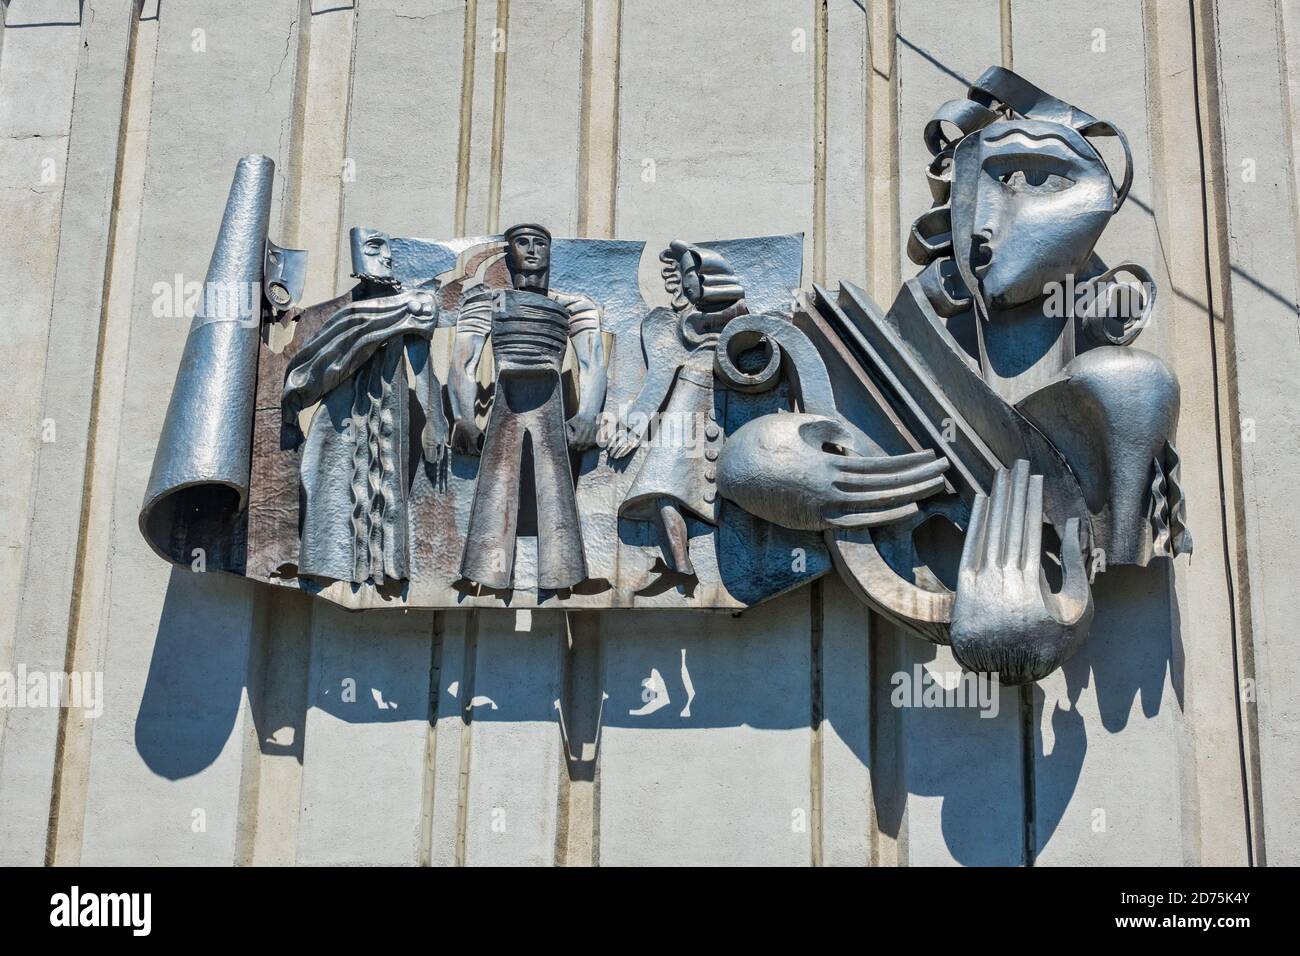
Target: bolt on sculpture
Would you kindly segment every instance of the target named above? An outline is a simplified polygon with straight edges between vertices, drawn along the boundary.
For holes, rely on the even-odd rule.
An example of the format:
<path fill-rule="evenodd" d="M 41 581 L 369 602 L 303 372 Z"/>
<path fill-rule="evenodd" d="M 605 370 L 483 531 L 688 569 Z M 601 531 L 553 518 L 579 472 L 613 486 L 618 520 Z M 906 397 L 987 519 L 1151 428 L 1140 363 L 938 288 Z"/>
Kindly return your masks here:
<path fill-rule="evenodd" d="M 961 99 L 943 105 L 925 130 L 934 205 L 915 221 L 908 252 L 921 268 L 884 312 L 852 283 L 799 295 L 801 236 L 671 243 L 661 250 L 637 242 L 554 238 L 543 225 L 518 224 L 501 235 L 437 242 L 352 230 L 354 287 L 331 301 L 300 309 L 304 255 L 266 240 L 272 164 L 260 156 L 240 161 L 208 277 L 214 290 L 242 282 L 265 290 L 261 315 L 207 295 L 188 338 L 140 521 L 145 538 L 164 558 L 187 565 L 198 550 L 209 567 L 315 593 L 349 607 L 746 608 L 836 568 L 864 602 L 927 640 L 951 644 L 960 663 L 1012 683 L 1039 679 L 1059 665 L 1086 635 L 1093 613 L 1089 572 L 1189 552 L 1174 435 L 1178 383 L 1160 358 L 1130 346 L 1151 318 L 1156 292 L 1141 266 L 1102 264 L 1093 248 L 1132 185 L 1128 146 L 1119 130 L 994 67 Z M 1092 140 L 1115 137 L 1126 159 L 1118 184 Z"/>

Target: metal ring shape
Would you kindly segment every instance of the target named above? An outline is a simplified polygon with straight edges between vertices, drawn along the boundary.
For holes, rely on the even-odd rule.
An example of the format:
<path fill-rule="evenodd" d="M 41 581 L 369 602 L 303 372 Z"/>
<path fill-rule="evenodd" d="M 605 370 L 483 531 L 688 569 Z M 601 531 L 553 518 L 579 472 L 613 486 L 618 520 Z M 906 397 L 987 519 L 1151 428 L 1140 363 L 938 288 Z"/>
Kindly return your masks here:
<path fill-rule="evenodd" d="M 778 382 L 782 361 L 782 350 L 775 340 L 750 324 L 742 321 L 744 317 L 731 321 L 723 330 L 717 343 L 715 355 L 715 370 L 719 377 L 731 387 L 744 393 L 758 393 L 771 389 Z M 735 363 L 735 355 L 757 345 L 764 345 L 768 351 L 768 360 L 760 371 L 753 373 L 743 371 Z"/>

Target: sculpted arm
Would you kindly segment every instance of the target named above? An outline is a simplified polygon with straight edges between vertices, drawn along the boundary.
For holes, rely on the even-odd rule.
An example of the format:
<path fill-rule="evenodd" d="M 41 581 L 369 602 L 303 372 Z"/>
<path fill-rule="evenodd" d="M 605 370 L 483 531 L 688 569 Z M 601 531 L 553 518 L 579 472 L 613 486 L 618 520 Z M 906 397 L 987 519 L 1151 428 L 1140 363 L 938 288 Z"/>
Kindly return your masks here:
<path fill-rule="evenodd" d="M 625 457 L 633 451 L 644 437 L 650 422 L 662 406 L 672 387 L 681 364 L 687 360 L 689 354 L 678 341 L 676 330 L 676 318 L 669 310 L 660 308 L 653 311 L 643 320 L 641 338 L 647 361 L 646 373 L 638 392 L 630 406 L 620 410 L 619 417 L 608 446 L 609 455 L 613 459 Z"/>
<path fill-rule="evenodd" d="M 477 286 L 466 290 L 463 294 L 454 337 L 449 375 L 449 396 L 453 420 L 451 435 L 452 450 L 462 454 L 478 454 L 481 432 L 475 420 L 475 404 L 478 390 L 477 373 L 491 325 L 491 290 L 484 286 Z"/>
<path fill-rule="evenodd" d="M 568 424 L 569 445 L 577 449 L 588 449 L 596 443 L 598 417 L 603 407 L 607 388 L 607 374 L 604 336 L 601 329 L 601 312 L 594 302 L 585 296 L 559 297 L 569 312 L 571 319 L 571 338 L 578 363 L 579 381 L 579 408 Z"/>

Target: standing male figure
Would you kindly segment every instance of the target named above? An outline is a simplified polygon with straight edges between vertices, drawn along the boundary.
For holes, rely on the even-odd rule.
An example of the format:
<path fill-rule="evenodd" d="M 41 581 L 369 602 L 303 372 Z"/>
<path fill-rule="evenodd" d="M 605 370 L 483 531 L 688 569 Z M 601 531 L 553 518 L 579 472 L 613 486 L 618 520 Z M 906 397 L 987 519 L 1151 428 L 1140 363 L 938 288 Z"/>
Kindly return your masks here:
<path fill-rule="evenodd" d="M 570 588 L 587 577 L 569 450 L 590 448 L 595 442 L 598 417 L 605 399 L 606 373 L 600 309 L 590 298 L 549 290 L 551 235 L 538 224 L 519 224 L 505 231 L 506 261 L 513 288 L 496 290 L 480 284 L 463 292 L 453 350 L 450 393 L 454 422 L 452 449 L 465 454 L 477 454 L 479 433 L 474 418 L 477 370 L 487 337 L 491 337 L 495 368 L 495 392 L 484 441 L 461 568 L 463 577 L 488 587 L 511 588 L 525 451 L 529 451 L 536 495 L 538 550 L 538 588 L 549 591 Z M 573 340 L 579 372 L 579 408 L 566 424 L 561 370 L 568 341 Z"/>

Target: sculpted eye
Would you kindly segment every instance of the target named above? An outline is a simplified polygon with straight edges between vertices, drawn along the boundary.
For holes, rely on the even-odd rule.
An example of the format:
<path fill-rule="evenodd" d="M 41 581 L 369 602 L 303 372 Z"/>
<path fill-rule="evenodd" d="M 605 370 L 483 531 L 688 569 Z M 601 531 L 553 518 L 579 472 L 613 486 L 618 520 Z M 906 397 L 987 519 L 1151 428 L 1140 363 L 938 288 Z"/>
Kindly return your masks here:
<path fill-rule="evenodd" d="M 1075 184 L 1069 177 L 1039 169 L 1027 168 L 1008 171 L 998 177 L 999 181 L 1018 192 L 1041 194 L 1058 192 Z"/>

